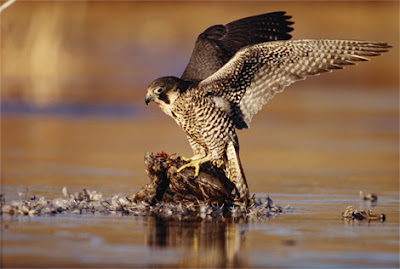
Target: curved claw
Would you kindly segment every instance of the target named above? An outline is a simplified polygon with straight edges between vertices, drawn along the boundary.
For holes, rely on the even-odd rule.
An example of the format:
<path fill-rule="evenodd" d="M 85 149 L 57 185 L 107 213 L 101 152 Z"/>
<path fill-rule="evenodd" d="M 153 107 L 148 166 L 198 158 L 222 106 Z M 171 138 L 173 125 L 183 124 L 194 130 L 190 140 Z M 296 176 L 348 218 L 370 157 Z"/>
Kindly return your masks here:
<path fill-rule="evenodd" d="M 195 163 L 191 162 L 189 163 L 184 165 L 180 167 L 177 171 L 178 173 L 182 171 L 184 169 L 190 167 L 194 167 L 195 169 L 195 175 L 193 176 L 197 177 L 199 174 L 200 164 Z"/>
<path fill-rule="evenodd" d="M 190 167 L 194 167 L 195 169 L 195 175 L 193 176 L 197 177 L 199 174 L 200 166 L 201 164 L 206 162 L 210 160 L 209 159 L 208 157 L 206 157 L 196 160 L 192 160 L 188 163 L 180 167 L 177 171 L 178 173 L 182 171 L 184 169 Z"/>

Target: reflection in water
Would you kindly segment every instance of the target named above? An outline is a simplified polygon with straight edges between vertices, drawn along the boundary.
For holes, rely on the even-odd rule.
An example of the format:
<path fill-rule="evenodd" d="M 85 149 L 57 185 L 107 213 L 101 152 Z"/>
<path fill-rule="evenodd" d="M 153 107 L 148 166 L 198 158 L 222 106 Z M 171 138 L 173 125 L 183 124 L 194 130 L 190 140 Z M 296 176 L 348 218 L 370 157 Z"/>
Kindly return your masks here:
<path fill-rule="evenodd" d="M 157 217 L 148 219 L 148 233 L 146 236 L 148 246 L 154 249 L 161 248 L 181 248 L 184 252 L 183 258 L 179 261 L 179 265 L 194 267 L 204 267 L 208 266 L 217 267 L 248 267 L 249 263 L 247 259 L 242 259 L 248 255 L 243 255 L 245 236 L 245 231 L 241 228 L 245 225 L 242 220 L 238 223 L 231 219 L 209 220 L 177 221 L 164 219 Z"/>

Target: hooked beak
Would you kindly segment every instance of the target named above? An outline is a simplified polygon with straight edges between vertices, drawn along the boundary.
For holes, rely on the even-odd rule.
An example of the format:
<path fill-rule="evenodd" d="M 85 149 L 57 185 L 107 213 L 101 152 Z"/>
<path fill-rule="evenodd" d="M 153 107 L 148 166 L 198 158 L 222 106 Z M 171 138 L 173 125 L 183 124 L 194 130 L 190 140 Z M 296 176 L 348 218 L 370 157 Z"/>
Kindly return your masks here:
<path fill-rule="evenodd" d="M 145 100 L 146 105 L 148 105 L 148 103 L 154 100 L 154 96 L 152 94 L 148 93 L 147 94 Z"/>

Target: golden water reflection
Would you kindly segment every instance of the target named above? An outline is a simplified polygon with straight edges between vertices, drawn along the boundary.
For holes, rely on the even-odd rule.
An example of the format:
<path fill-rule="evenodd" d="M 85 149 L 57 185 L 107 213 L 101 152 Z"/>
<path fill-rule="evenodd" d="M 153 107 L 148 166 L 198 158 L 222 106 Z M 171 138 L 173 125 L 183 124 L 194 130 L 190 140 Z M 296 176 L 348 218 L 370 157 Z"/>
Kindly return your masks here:
<path fill-rule="evenodd" d="M 222 219 L 218 221 L 212 220 L 201 220 L 186 222 L 181 222 L 174 220 L 167 220 L 155 217 L 148 222 L 148 231 L 146 244 L 152 248 L 177 248 L 182 249 L 189 254 L 187 257 L 182 257 L 179 261 L 179 266 L 186 267 L 245 267 L 249 266 L 249 262 L 243 252 L 243 245 L 245 242 L 245 231 L 241 229 L 240 221 L 236 222 L 232 220 Z"/>
<path fill-rule="evenodd" d="M 369 208 L 367 203 L 359 202 L 350 195 L 337 194 L 273 194 L 273 198 L 282 205 L 291 204 L 294 208 L 293 212 L 265 219 L 242 221 L 227 219 L 170 220 L 153 217 L 86 215 L 81 216 L 67 215 L 12 218 L 3 215 L 1 224 L 2 240 L 2 257 L 1 264 L 3 268 L 10 267 L 120 267 L 195 268 L 216 267 L 220 268 L 279 267 L 286 268 L 296 266 L 306 268 L 316 264 L 324 268 L 356 266 L 361 267 L 370 266 L 378 268 L 387 267 L 398 267 L 399 200 L 395 192 L 383 192 L 373 211 L 387 213 L 387 222 L 347 222 L 340 219 L 340 212 L 350 203 L 358 207 Z"/>

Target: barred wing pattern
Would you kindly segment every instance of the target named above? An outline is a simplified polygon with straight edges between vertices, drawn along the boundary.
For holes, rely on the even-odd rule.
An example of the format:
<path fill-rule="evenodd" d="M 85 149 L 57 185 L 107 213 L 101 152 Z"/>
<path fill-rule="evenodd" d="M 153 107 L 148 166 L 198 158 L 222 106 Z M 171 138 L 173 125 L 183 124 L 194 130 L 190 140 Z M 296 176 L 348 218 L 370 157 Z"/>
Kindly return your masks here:
<path fill-rule="evenodd" d="M 376 56 L 385 51 L 390 47 L 385 43 L 344 40 L 295 40 L 293 41 L 281 41 L 262 43 L 241 49 L 230 61 L 214 74 L 201 82 L 199 86 L 210 94 L 226 98 L 231 104 L 233 121 L 237 129 L 248 128 L 253 116 L 277 93 L 281 92 L 293 82 L 304 79 L 310 75 L 316 75 L 336 69 L 342 69 L 344 65 L 353 65 L 358 61 L 366 61 L 368 56 Z"/>
<path fill-rule="evenodd" d="M 196 81 L 200 81 L 211 75 L 223 66 L 242 47 L 259 43 L 278 40 L 286 40 L 291 38 L 291 35 L 287 33 L 294 29 L 288 26 L 294 23 L 288 20 L 292 17 L 285 15 L 285 12 L 273 12 L 265 14 L 243 18 L 224 25 L 215 25 L 210 27 L 198 36 L 195 46 L 188 64 L 181 78 L 185 80 Z"/>

